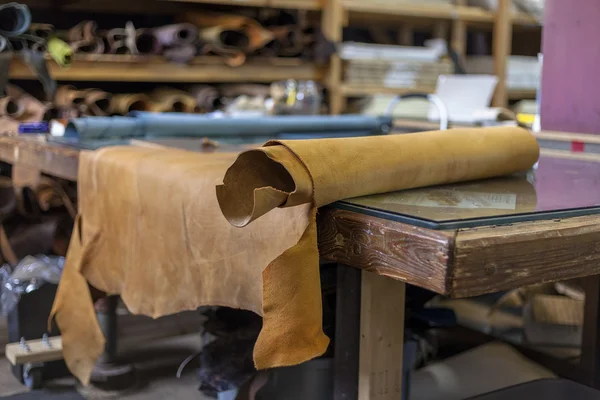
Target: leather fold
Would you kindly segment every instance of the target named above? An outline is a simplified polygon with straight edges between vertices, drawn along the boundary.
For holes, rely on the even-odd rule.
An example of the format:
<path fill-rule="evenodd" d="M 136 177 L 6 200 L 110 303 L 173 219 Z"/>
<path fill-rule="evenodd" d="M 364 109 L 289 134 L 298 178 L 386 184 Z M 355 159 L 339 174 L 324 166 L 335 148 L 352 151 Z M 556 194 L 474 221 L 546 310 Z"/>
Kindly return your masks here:
<path fill-rule="evenodd" d="M 207 305 L 216 305 L 247 309 L 263 316 L 263 325 L 254 349 L 254 363 L 260 369 L 297 364 L 318 356 L 326 351 L 329 341 L 323 331 L 316 216 L 317 207 L 345 198 L 438 184 L 485 178 L 526 170 L 537 161 L 539 153 L 537 141 L 526 129 L 502 128 L 467 129 L 388 136 L 268 142 L 264 147 L 237 154 L 231 153 L 202 154 L 172 149 L 140 147 L 115 147 L 81 153 L 78 180 L 79 214 L 53 311 L 62 333 L 65 359 L 72 372 L 85 383 L 104 344 L 95 318 L 88 284 L 108 294 L 120 294 L 130 312 L 157 317 Z"/>
<path fill-rule="evenodd" d="M 487 178 L 530 169 L 540 156 L 537 141 L 528 131 L 520 128 L 490 128 L 486 129 L 470 129 L 387 136 L 269 142 L 262 148 L 242 153 L 226 173 L 222 185 L 216 186 L 217 198 L 223 214 L 232 225 L 246 229 L 277 208 L 305 203 L 312 207 L 306 220 L 307 228 L 298 242 L 270 263 L 263 273 L 263 326 L 254 349 L 254 361 L 258 369 L 294 364 L 319 356 L 323 352 L 327 342 L 321 328 L 321 303 L 316 213 L 318 207 L 346 198 L 439 184 Z"/>

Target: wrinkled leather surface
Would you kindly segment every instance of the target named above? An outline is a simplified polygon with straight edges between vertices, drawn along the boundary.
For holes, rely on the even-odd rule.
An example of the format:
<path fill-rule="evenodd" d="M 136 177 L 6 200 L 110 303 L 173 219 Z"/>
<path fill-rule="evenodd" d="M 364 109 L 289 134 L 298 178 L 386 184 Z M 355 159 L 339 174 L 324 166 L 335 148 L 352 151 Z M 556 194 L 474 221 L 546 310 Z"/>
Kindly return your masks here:
<path fill-rule="evenodd" d="M 78 186 L 79 194 L 79 213 L 53 310 L 62 334 L 65 360 L 73 373 L 83 382 L 87 382 L 96 359 L 103 349 L 103 337 L 97 323 L 87 282 L 96 288 L 111 294 L 119 294 L 131 312 L 156 317 L 196 308 L 202 305 L 223 305 L 263 313 L 263 271 L 270 261 L 298 242 L 304 232 L 310 209 L 308 205 L 276 210 L 246 229 L 239 229 L 230 225 L 222 215 L 216 199 L 214 190 L 237 155 L 233 153 L 203 154 L 171 149 L 131 147 L 106 148 L 95 152 L 83 152 L 80 157 Z M 306 352 L 302 343 L 296 343 L 301 352 Z M 313 346 L 312 338 L 306 345 Z"/>
<path fill-rule="evenodd" d="M 206 305 L 221 305 L 247 309 L 263 315 L 263 326 L 254 350 L 254 361 L 258 369 L 297 364 L 322 354 L 327 348 L 328 338 L 323 334 L 316 226 L 316 207 L 344 198 L 442 183 L 484 178 L 529 169 L 538 158 L 539 149 L 536 140 L 528 131 L 518 128 L 489 128 L 373 137 L 269 142 L 266 147 L 242 153 L 228 170 L 236 155 L 229 153 L 200 154 L 170 149 L 115 147 L 81 154 L 79 176 L 79 214 L 53 310 L 62 332 L 65 359 L 72 372 L 83 382 L 87 382 L 95 361 L 103 349 L 103 337 L 96 320 L 87 283 L 110 294 L 120 294 L 131 312 L 156 317 Z"/>
<path fill-rule="evenodd" d="M 270 263 L 264 272 L 263 307 L 263 326 L 254 350 L 255 363 L 258 369 L 295 363 L 321 355 L 326 345 L 321 328 L 321 306 L 316 221 L 316 208 L 341 199 L 431 185 L 493 177 L 529 169 L 538 160 L 539 148 L 536 140 L 528 131 L 520 128 L 488 128 L 430 132 L 402 135 L 333 139 L 285 141 L 271 141 L 264 148 L 243 152 L 224 176 L 224 184 L 217 187 L 217 197 L 223 213 L 233 226 L 244 227 L 267 216 L 279 207 L 288 207 L 311 203 L 312 209 L 304 223 L 307 227 L 300 241 Z M 306 344 L 298 350 L 298 343 Z"/>

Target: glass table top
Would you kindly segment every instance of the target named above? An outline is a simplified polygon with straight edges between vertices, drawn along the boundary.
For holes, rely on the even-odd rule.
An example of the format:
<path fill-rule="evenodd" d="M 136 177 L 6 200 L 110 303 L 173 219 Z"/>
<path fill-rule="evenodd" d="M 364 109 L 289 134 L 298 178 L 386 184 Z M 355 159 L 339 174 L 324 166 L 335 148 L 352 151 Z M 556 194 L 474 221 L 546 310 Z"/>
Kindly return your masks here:
<path fill-rule="evenodd" d="M 433 229 L 450 229 L 527 221 L 570 217 L 600 213 L 600 162 L 564 159 L 542 156 L 537 167 L 526 173 L 492 179 L 424 188 L 354 198 L 334 203 L 334 207 Z"/>

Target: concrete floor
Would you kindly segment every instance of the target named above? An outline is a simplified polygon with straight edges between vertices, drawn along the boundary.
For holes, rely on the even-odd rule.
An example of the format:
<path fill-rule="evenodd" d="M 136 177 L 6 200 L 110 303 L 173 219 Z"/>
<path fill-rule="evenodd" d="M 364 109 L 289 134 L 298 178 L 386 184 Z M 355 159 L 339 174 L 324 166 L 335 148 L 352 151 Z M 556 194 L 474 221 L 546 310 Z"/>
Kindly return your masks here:
<path fill-rule="evenodd" d="M 84 387 L 76 382 L 75 378 L 66 378 L 46 382 L 46 389 L 58 391 L 75 387 L 87 400 L 117 399 L 132 400 L 176 400 L 209 400 L 198 391 L 199 383 L 195 375 L 197 361 L 189 363 L 180 379 L 176 378 L 176 373 L 179 366 L 184 359 L 201 348 L 200 337 L 198 333 L 173 338 L 163 339 L 151 342 L 146 342 L 141 346 L 127 348 L 120 352 L 122 360 L 130 362 L 134 365 L 137 372 L 136 380 L 129 389 L 122 391 L 105 391 L 92 386 Z M 27 391 L 27 389 L 17 381 L 10 371 L 10 363 L 4 358 L 0 358 L 0 397 Z"/>

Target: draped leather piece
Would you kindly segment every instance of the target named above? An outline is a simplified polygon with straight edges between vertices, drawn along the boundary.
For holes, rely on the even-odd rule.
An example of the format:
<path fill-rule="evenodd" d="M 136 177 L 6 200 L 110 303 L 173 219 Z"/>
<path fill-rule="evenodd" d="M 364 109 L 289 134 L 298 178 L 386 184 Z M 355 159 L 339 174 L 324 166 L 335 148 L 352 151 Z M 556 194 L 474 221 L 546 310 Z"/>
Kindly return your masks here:
<path fill-rule="evenodd" d="M 245 309 L 261 314 L 268 311 L 263 305 L 263 271 L 270 262 L 301 239 L 310 210 L 308 205 L 276 210 L 247 229 L 236 229 L 223 218 L 214 193 L 214 188 L 236 157 L 235 153 L 202 154 L 172 149 L 143 148 L 130 146 L 106 148 L 95 152 L 81 152 L 79 168 L 79 212 L 53 311 L 62 334 L 65 360 L 73 373 L 83 382 L 87 382 L 97 356 L 102 352 L 104 339 L 97 323 L 87 282 L 94 287 L 110 294 L 120 294 L 127 307 L 134 313 L 157 317 L 185 310 L 192 310 L 202 305 L 219 305 Z M 314 332 L 302 332 L 301 336 L 311 339 L 298 344 L 294 359 L 302 361 L 301 355 L 324 351 L 327 339 L 321 334 L 313 341 Z M 269 283 L 278 284 L 278 279 L 271 279 Z M 308 317 L 317 320 L 319 313 Z"/>
<path fill-rule="evenodd" d="M 277 365 L 286 365 L 319 355 L 318 346 L 304 349 L 315 353 L 298 353 L 296 343 L 313 340 L 316 345 L 320 337 L 321 321 L 313 316 L 320 316 L 320 297 L 316 224 L 316 211 L 318 207 L 346 198 L 439 184 L 487 178 L 529 169 L 538 159 L 539 149 L 535 138 L 526 130 L 519 128 L 490 128 L 429 132 L 401 135 L 351 138 L 268 142 L 263 148 L 242 153 L 224 177 L 223 184 L 217 187 L 217 197 L 224 215 L 233 226 L 244 227 L 254 221 L 258 221 L 280 207 L 294 207 L 300 204 L 311 204 L 311 211 L 304 222 L 307 227 L 300 241 L 270 263 L 264 272 L 263 305 L 263 326 L 254 350 L 254 358 L 257 368 L 267 368 Z M 312 332 L 307 337 L 298 336 L 299 323 L 303 333 Z M 277 285 L 270 285 L 270 280 L 277 280 Z"/>
<path fill-rule="evenodd" d="M 264 148 L 242 152 L 228 170 L 236 155 L 229 153 L 201 154 L 171 149 L 116 147 L 81 153 L 79 175 L 79 214 L 53 310 L 62 332 L 65 359 L 72 372 L 83 382 L 87 382 L 95 361 L 103 349 L 103 338 L 95 317 L 88 284 L 109 294 L 120 294 L 130 311 L 156 317 L 206 305 L 219 305 L 247 309 L 263 315 L 263 326 L 254 350 L 254 361 L 259 369 L 299 363 L 322 354 L 329 343 L 322 330 L 316 223 L 316 207 L 344 198 L 437 184 L 491 177 L 529 169 L 538 158 L 539 150 L 536 139 L 522 128 L 456 129 L 457 130 L 390 136 L 269 142 Z"/>

